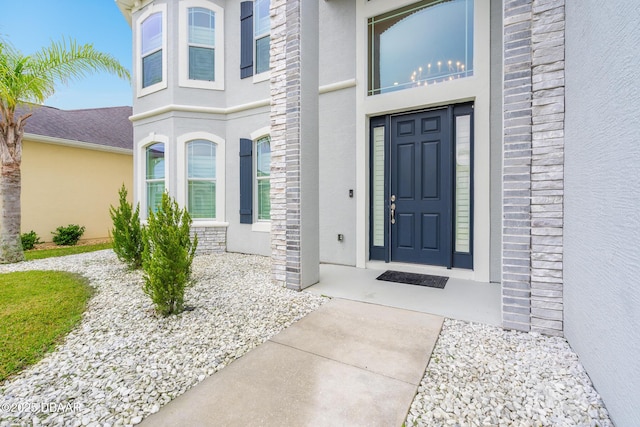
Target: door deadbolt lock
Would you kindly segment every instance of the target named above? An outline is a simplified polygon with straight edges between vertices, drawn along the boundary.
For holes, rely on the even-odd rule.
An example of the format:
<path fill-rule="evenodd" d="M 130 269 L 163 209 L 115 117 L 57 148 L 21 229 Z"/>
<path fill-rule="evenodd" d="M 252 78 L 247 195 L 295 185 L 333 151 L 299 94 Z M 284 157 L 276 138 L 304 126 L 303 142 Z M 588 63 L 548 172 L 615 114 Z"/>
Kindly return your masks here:
<path fill-rule="evenodd" d="M 396 198 L 396 197 L 395 195 L 391 195 L 391 202 L 395 202 Z"/>

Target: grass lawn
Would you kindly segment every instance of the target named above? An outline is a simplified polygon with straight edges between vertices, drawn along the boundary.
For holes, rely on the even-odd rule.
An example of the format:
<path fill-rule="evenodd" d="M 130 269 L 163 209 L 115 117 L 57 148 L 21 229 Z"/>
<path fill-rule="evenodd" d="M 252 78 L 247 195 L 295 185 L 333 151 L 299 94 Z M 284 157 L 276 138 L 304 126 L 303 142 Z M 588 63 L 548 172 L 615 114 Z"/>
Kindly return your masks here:
<path fill-rule="evenodd" d="M 86 280 L 80 276 L 71 273 L 55 271 L 28 271 L 0 274 L 0 344 L 0 381 L 28 366 L 36 362 L 55 346 L 79 321 L 92 291 Z"/>
<path fill-rule="evenodd" d="M 67 246 L 62 246 L 49 249 L 31 250 L 24 252 L 26 260 L 31 260 L 76 254 L 106 249 L 111 249 L 113 246 L 111 242 L 104 243 L 89 245 Z"/>

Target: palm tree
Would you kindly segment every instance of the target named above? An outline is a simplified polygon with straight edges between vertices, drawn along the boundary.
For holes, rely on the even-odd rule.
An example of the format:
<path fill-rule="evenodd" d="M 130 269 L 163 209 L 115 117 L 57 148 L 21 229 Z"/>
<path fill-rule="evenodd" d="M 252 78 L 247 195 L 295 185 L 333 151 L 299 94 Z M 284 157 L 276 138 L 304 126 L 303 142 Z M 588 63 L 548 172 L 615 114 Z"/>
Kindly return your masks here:
<path fill-rule="evenodd" d="M 22 140 L 27 119 L 31 116 L 31 108 L 35 108 L 55 93 L 55 85 L 59 83 L 66 84 L 96 72 L 105 71 L 126 79 L 130 78 L 129 72 L 113 56 L 96 51 L 91 44 L 80 45 L 72 40 L 56 42 L 29 56 L 24 55 L 0 38 L 0 232 L 0 263 L 18 262 L 25 259 L 20 239 L 21 227 L 21 172 Z M 29 107 L 21 114 L 16 114 L 16 106 L 24 106 Z"/>

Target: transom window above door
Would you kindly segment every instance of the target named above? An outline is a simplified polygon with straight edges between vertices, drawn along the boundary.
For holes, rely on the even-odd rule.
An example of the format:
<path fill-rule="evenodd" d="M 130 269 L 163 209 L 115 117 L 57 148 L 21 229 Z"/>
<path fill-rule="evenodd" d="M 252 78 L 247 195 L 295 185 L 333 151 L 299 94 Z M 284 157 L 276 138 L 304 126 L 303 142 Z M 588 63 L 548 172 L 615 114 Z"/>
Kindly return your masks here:
<path fill-rule="evenodd" d="M 438 84 L 473 75 L 474 0 L 424 0 L 408 6 L 370 18 L 368 22 L 368 96 L 399 90 Z"/>

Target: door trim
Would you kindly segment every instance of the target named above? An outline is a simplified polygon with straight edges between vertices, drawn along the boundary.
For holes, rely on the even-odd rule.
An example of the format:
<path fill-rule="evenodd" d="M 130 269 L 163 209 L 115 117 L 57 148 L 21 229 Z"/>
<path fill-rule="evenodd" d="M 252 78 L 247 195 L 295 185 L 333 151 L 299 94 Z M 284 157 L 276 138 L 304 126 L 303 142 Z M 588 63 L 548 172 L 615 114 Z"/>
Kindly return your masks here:
<path fill-rule="evenodd" d="M 390 201 L 390 184 L 391 118 L 400 116 L 446 109 L 451 109 L 449 114 L 451 165 L 449 174 L 444 178 L 449 180 L 452 190 L 449 226 L 450 246 L 449 264 L 445 268 L 458 268 L 473 271 L 474 226 L 474 151 L 475 147 L 474 138 L 475 129 L 474 116 L 474 102 L 455 104 L 433 108 L 415 110 L 374 117 L 370 118 L 369 129 L 369 218 L 369 261 L 378 261 L 391 262 L 391 252 Z M 456 117 L 470 114 L 470 190 L 469 235 L 469 253 L 455 252 L 455 207 L 456 185 L 455 181 L 456 137 Z M 384 209 L 384 246 L 374 246 L 374 211 L 373 207 L 374 193 L 373 179 L 374 173 L 374 155 L 373 148 L 374 128 L 384 127 Z M 436 265 L 416 263 L 415 265 L 433 266 L 435 268 L 443 268 Z"/>

